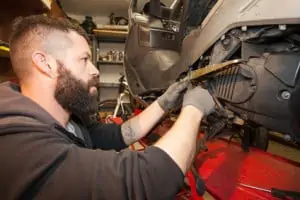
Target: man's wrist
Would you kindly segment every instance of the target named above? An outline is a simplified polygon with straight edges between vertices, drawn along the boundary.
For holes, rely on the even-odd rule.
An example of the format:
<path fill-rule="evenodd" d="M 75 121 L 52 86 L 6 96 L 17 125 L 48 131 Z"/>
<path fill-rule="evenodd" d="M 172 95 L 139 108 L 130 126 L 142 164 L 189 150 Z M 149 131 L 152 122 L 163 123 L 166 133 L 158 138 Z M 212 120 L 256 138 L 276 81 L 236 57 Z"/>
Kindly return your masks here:
<path fill-rule="evenodd" d="M 204 114 L 202 111 L 195 107 L 191 105 L 188 105 L 183 107 L 181 112 L 183 113 L 187 113 L 189 115 L 193 118 L 201 120 L 203 118 Z"/>
<path fill-rule="evenodd" d="M 166 113 L 167 111 L 168 113 L 168 109 L 165 104 L 167 103 L 163 101 L 166 101 L 163 99 L 158 98 L 154 103 L 157 103 L 158 105 L 162 110 L 162 111 Z"/>

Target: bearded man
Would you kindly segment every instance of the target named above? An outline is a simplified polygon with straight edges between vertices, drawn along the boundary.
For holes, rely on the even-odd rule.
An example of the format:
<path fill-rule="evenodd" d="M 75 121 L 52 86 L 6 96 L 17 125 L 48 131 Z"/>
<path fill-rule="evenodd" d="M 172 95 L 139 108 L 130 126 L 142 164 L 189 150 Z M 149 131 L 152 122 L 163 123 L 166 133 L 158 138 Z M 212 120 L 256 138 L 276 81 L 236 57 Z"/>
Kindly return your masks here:
<path fill-rule="evenodd" d="M 202 117 L 213 111 L 214 103 L 208 92 L 200 87 L 196 87 L 184 93 L 189 83 L 185 82 L 177 82 L 170 86 L 167 91 L 139 115 L 120 125 L 94 123 L 87 125 L 89 115 L 95 111 L 92 101 L 93 97 L 98 94 L 97 87 L 99 80 L 99 72 L 91 61 L 91 53 L 88 42 L 88 38 L 83 30 L 64 19 L 56 19 L 41 15 L 22 18 L 15 21 L 10 41 L 10 57 L 14 71 L 19 81 L 19 85 L 8 83 L 0 85 L 0 177 L 1 199 L 107 199 L 112 200 L 133 199 L 173 199 L 183 184 L 184 176 L 192 162 L 195 150 L 198 128 Z M 178 100 L 183 102 L 181 112 L 174 126 L 154 145 L 141 152 L 131 151 L 125 148 L 143 137 L 149 132 L 165 113 L 177 105 Z"/>

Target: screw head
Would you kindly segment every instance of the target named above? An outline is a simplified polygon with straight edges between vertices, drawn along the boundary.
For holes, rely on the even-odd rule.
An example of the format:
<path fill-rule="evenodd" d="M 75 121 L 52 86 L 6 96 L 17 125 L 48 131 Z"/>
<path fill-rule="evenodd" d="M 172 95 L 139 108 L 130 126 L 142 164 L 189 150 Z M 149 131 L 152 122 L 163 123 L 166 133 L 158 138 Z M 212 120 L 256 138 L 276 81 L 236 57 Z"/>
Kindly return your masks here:
<path fill-rule="evenodd" d="M 279 26 L 279 30 L 282 30 L 283 31 L 287 29 L 287 26 L 284 24 L 280 25 Z"/>
<path fill-rule="evenodd" d="M 281 94 L 281 98 L 285 100 L 286 100 L 290 99 L 291 95 L 292 94 L 288 91 L 282 91 Z"/>
<path fill-rule="evenodd" d="M 291 136 L 286 134 L 286 135 L 283 136 L 283 138 L 284 140 L 289 142 L 290 141 L 292 140 Z"/>

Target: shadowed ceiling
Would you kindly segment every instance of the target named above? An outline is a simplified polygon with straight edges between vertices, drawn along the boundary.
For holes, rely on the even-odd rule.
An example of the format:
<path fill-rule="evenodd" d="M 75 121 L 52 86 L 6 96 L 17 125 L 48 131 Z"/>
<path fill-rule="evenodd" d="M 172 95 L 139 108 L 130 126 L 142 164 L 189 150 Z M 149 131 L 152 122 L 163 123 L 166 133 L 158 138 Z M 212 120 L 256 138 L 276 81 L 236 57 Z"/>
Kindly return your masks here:
<path fill-rule="evenodd" d="M 127 16 L 127 11 L 130 0 L 60 0 L 62 6 L 64 10 L 68 13 L 80 15 L 104 16 L 108 16 L 112 11 L 118 15 Z M 149 0 L 138 0 L 138 4 L 139 8 L 143 8 L 141 7 Z M 163 2 L 167 5 L 170 5 L 171 0 L 165 0 L 161 2 Z"/>

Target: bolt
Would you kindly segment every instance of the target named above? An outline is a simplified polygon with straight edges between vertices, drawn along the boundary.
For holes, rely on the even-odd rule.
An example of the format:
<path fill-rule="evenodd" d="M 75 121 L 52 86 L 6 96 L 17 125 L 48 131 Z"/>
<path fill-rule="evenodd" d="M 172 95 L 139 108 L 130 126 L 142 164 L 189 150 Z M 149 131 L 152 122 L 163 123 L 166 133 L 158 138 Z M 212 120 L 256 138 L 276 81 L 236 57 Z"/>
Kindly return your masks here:
<path fill-rule="evenodd" d="M 292 140 L 291 136 L 286 134 L 286 135 L 283 136 L 283 139 L 288 142 Z"/>
<path fill-rule="evenodd" d="M 290 99 L 291 95 L 289 91 L 282 91 L 281 94 L 282 99 L 286 100 Z"/>
<path fill-rule="evenodd" d="M 241 29 L 242 31 L 246 32 L 247 30 L 247 26 L 242 26 Z"/>
<path fill-rule="evenodd" d="M 223 40 L 223 45 L 227 46 L 228 45 L 230 44 L 230 40 L 231 39 L 227 38 Z"/>
<path fill-rule="evenodd" d="M 283 31 L 287 29 L 286 25 L 284 23 L 283 25 L 279 25 L 279 30 L 282 30 Z"/>

